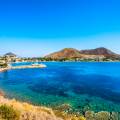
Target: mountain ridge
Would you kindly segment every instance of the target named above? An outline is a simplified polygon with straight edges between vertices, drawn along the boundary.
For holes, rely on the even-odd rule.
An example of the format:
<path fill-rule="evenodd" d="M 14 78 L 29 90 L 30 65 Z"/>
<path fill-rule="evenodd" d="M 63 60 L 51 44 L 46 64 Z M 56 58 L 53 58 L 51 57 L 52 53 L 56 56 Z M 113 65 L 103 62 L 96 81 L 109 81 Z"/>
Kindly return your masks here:
<path fill-rule="evenodd" d="M 96 55 L 117 55 L 117 54 L 108 49 L 104 47 L 100 47 L 98 48 L 85 50 L 81 50 L 80 53 L 83 54 Z"/>
<path fill-rule="evenodd" d="M 100 48 L 91 49 L 83 50 L 79 50 L 72 48 L 65 48 L 61 50 L 50 54 L 45 56 L 45 58 L 57 59 L 68 58 L 91 58 L 94 57 L 92 58 L 99 57 L 116 57 L 114 58 L 120 57 L 120 55 L 115 53 L 116 52 L 113 52 L 110 50 L 104 47 L 98 47 Z"/>

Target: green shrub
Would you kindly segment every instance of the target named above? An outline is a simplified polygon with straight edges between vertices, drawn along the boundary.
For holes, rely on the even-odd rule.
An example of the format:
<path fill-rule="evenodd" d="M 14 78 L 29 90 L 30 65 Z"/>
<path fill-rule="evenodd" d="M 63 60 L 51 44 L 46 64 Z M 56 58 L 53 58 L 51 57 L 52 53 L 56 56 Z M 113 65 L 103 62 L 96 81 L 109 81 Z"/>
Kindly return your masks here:
<path fill-rule="evenodd" d="M 0 116 L 2 119 L 9 120 L 19 120 L 20 114 L 19 112 L 13 109 L 13 107 L 5 105 L 1 105 L 0 108 Z"/>
<path fill-rule="evenodd" d="M 8 66 L 8 64 L 6 63 L 0 63 L 0 67 L 3 68 L 9 67 Z"/>

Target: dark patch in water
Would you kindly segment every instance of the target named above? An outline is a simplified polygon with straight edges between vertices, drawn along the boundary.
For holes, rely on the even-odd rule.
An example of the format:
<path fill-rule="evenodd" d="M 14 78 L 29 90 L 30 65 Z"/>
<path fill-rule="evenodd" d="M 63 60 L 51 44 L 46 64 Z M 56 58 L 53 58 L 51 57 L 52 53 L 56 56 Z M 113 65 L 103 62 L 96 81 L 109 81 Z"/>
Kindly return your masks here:
<path fill-rule="evenodd" d="M 37 84 L 33 86 L 31 85 L 32 86 L 28 86 L 28 88 L 35 92 L 44 94 L 49 95 L 56 95 L 54 96 L 58 95 L 56 96 L 68 97 L 68 96 L 65 89 L 60 87 L 60 86 L 57 85 L 53 86 L 45 84 L 40 85 L 42 84 Z"/>
<path fill-rule="evenodd" d="M 82 74 L 82 79 L 85 79 L 85 82 L 83 81 L 78 84 L 76 84 L 72 85 L 72 89 L 74 93 L 75 92 L 77 94 L 88 94 L 89 96 L 93 96 L 100 97 L 104 99 L 118 103 L 120 103 L 120 93 L 113 92 L 112 89 L 114 89 L 115 86 L 112 83 L 114 82 L 116 84 L 120 84 L 120 82 L 117 82 L 120 80 L 115 80 L 114 78 L 107 76 L 93 75 L 95 76 L 90 75 L 86 76 L 88 75 L 84 76 Z"/>
<path fill-rule="evenodd" d="M 48 94 L 60 96 L 65 97 L 70 97 L 70 94 L 67 94 L 68 91 L 72 91 L 76 94 L 88 94 L 89 96 L 93 96 L 100 97 L 104 99 L 118 103 L 120 103 L 120 94 L 112 91 L 112 88 L 113 90 L 115 86 L 112 83 L 114 82 L 116 84 L 120 84 L 119 80 L 114 80 L 114 78 L 107 76 L 103 75 L 79 75 L 79 77 L 77 77 L 73 74 L 72 73 L 69 78 L 68 76 L 69 76 L 68 72 L 62 75 L 57 78 L 53 79 L 53 78 L 46 81 L 46 80 L 33 85 L 28 86 L 28 88 L 35 92 L 44 94 Z M 88 103 L 91 101 L 87 100 L 85 101 Z M 74 79 L 75 78 L 77 79 Z"/>

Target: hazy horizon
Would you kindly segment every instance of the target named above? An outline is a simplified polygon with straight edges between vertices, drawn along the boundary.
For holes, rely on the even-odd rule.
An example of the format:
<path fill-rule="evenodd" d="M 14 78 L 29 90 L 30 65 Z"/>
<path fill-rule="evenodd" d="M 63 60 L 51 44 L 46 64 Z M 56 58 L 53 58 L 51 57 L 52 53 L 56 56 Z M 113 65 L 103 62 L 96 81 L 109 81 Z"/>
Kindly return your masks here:
<path fill-rule="evenodd" d="M 92 1 L 86 0 L 49 0 L 16 0 L 18 1 L 12 0 L 5 0 L 0 2 L 0 17 L 1 15 L 0 22 L 0 56 L 8 52 L 13 52 L 20 56 L 25 57 L 43 56 L 56 51 L 60 50 L 64 48 L 75 48 L 80 50 L 83 49 L 93 49 L 99 47 L 104 47 L 109 49 L 119 54 L 120 54 L 120 18 L 119 14 L 120 8 L 119 6 L 120 2 L 119 0 L 90 0 Z"/>

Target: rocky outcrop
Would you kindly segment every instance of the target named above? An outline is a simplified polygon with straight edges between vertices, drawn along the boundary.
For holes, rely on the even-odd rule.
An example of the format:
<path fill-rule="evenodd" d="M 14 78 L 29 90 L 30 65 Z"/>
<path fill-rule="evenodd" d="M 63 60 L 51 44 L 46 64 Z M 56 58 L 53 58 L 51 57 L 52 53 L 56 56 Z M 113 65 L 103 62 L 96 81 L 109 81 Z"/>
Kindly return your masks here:
<path fill-rule="evenodd" d="M 0 120 L 119 120 L 120 118 L 120 113 L 118 112 L 113 112 L 101 111 L 97 113 L 96 113 L 92 111 L 86 111 L 83 116 L 77 112 L 78 113 L 71 113 L 71 114 L 64 111 L 70 109 L 71 106 L 68 104 L 64 104 L 58 107 L 58 109 L 54 110 L 53 110 L 50 108 L 48 108 L 40 106 L 36 106 L 23 102 L 16 101 L 15 99 L 9 99 L 5 98 L 2 96 L 0 96 Z"/>

